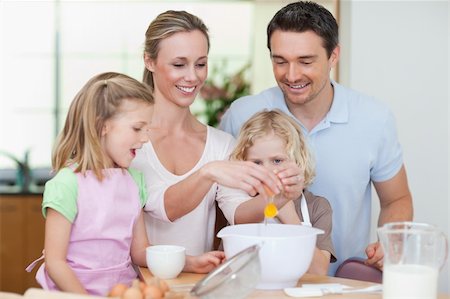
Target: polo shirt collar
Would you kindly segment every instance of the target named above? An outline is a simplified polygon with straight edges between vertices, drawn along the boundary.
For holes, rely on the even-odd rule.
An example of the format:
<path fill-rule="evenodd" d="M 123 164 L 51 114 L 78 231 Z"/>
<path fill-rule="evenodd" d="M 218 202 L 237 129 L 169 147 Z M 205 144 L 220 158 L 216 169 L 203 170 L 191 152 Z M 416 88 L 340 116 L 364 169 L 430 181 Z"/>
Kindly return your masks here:
<path fill-rule="evenodd" d="M 348 122 L 349 113 L 348 112 L 348 107 L 346 99 L 344 95 L 344 91 L 342 86 L 334 81 L 331 81 L 334 91 L 333 101 L 329 111 L 326 116 L 325 119 L 330 122 L 337 123 L 344 123 Z"/>

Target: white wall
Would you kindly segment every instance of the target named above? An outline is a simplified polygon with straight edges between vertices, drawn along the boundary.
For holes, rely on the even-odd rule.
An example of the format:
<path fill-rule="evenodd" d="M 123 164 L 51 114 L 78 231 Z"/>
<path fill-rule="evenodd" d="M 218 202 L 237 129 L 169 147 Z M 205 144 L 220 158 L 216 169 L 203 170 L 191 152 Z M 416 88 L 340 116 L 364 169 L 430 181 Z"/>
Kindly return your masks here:
<path fill-rule="evenodd" d="M 435 224 L 450 236 L 449 217 L 449 146 L 449 106 L 449 5 L 447 1 L 356 1 L 342 0 L 341 5 L 341 32 L 342 56 L 340 66 L 340 83 L 386 101 L 396 115 L 399 138 L 403 147 L 405 164 L 414 201 L 414 221 Z M 449 293 L 449 260 L 441 273 L 439 287 L 441 292 Z M 375 227 L 378 214 L 378 205 L 374 203 L 373 222 Z"/>

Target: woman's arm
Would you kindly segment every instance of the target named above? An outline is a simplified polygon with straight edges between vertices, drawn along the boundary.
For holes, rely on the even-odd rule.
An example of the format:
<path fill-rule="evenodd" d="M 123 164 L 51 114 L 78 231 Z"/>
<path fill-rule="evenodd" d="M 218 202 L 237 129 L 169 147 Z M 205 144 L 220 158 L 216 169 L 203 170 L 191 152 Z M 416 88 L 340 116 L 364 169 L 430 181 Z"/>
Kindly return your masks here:
<path fill-rule="evenodd" d="M 224 186 L 243 190 L 252 196 L 258 193 L 268 197 L 263 186 L 265 184 L 276 193 L 280 192 L 282 186 L 278 177 L 273 173 L 264 167 L 251 162 L 239 161 L 214 161 L 206 164 L 200 169 L 185 179 L 173 185 L 167 189 L 164 195 L 164 201 L 166 213 L 169 219 L 173 221 L 183 216 L 193 210 L 203 199 L 214 183 L 220 184 Z"/>
<path fill-rule="evenodd" d="M 149 245 L 149 243 L 146 231 L 144 219 L 142 210 L 137 220 L 133 229 L 133 233 L 131 247 L 130 252 L 131 250 L 131 259 L 135 265 L 147 267 L 146 256 L 146 249 Z"/>
<path fill-rule="evenodd" d="M 72 224 L 60 213 L 48 207 L 45 228 L 45 261 L 46 269 L 50 277 L 56 285 L 61 291 L 85 294 L 87 294 L 87 292 L 72 270 L 67 263 L 66 259 Z"/>

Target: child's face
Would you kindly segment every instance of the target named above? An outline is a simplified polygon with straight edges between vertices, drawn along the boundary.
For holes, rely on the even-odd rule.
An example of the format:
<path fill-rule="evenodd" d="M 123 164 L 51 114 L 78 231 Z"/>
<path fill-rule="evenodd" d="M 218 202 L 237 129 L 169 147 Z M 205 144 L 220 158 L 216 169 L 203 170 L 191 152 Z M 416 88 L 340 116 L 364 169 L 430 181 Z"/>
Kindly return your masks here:
<path fill-rule="evenodd" d="M 271 170 L 279 169 L 282 168 L 283 164 L 290 161 L 289 157 L 286 151 L 286 144 L 284 140 L 277 136 L 272 133 L 262 137 L 254 140 L 254 144 L 247 151 L 247 155 L 245 160 L 254 162 L 255 163 L 266 167 Z"/>
<path fill-rule="evenodd" d="M 148 130 L 152 111 L 152 106 L 139 100 L 124 100 L 119 108 L 119 112 L 113 117 L 105 122 L 102 133 L 101 141 L 104 150 L 111 162 L 110 167 L 117 167 L 128 168 L 136 153 L 136 149 L 141 148 L 143 144 L 149 140 Z"/>

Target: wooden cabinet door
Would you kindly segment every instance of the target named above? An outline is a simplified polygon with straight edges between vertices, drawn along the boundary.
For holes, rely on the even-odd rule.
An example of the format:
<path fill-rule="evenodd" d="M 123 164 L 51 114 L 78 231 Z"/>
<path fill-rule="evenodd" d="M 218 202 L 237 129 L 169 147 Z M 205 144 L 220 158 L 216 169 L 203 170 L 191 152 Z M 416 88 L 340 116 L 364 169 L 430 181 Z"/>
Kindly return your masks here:
<path fill-rule="evenodd" d="M 24 210 L 25 201 L 19 196 L 6 196 L 0 195 L 0 291 L 23 293 L 25 286 L 25 266 L 24 257 L 26 253 L 25 217 Z"/>
<path fill-rule="evenodd" d="M 40 256 L 42 252 L 44 244 L 45 222 L 41 212 L 42 195 L 0 195 L 0 291 L 6 292 L 23 293 L 29 288 L 34 287 L 39 287 L 35 279 L 35 276 L 38 266 L 30 273 L 26 272 L 25 269 L 29 264 Z"/>
<path fill-rule="evenodd" d="M 26 246 L 26 251 L 24 257 L 26 266 L 28 265 L 33 261 L 41 256 L 44 245 L 45 221 L 41 211 L 42 196 L 36 196 L 38 195 L 26 198 L 25 211 L 25 218 L 26 226 L 25 224 Z M 40 287 L 36 281 L 35 276 L 40 264 L 38 264 L 31 273 L 25 272 L 25 285 L 26 289 L 33 287 Z"/>

